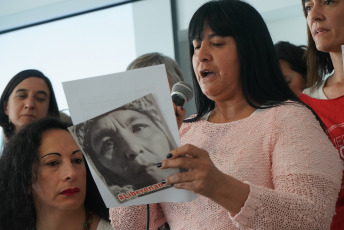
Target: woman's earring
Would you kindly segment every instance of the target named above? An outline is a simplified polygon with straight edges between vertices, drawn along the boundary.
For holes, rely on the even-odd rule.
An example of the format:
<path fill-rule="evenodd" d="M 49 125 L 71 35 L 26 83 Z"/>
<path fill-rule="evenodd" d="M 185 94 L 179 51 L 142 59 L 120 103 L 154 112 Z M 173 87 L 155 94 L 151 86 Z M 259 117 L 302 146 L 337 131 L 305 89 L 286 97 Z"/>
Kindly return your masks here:
<path fill-rule="evenodd" d="M 9 120 L 8 118 L 8 123 L 11 124 L 10 118 Z"/>

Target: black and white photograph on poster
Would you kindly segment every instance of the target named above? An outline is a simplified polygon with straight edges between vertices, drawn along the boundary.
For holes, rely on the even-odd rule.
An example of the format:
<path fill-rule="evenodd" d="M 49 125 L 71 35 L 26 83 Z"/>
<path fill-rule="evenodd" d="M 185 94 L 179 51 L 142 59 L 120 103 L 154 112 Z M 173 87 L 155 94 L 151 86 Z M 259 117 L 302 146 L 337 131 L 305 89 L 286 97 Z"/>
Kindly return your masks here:
<path fill-rule="evenodd" d="M 113 110 L 69 128 L 73 136 L 99 176 L 107 186 L 111 193 L 121 203 L 167 188 L 168 187 L 160 182 L 168 176 L 179 172 L 179 169 L 160 169 L 155 165 L 165 159 L 170 150 L 176 148 L 176 144 L 165 123 L 154 100 L 153 96 L 149 94 Z"/>

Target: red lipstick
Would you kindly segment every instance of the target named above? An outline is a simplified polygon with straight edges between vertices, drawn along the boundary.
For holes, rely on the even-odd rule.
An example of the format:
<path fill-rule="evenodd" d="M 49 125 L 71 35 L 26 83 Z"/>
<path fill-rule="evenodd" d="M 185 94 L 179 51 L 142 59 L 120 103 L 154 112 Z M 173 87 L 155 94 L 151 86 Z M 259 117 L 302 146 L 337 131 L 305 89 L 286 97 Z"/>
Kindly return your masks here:
<path fill-rule="evenodd" d="M 68 196 L 73 195 L 81 191 L 80 190 L 80 189 L 76 187 L 75 188 L 71 188 L 63 190 L 60 194 Z"/>

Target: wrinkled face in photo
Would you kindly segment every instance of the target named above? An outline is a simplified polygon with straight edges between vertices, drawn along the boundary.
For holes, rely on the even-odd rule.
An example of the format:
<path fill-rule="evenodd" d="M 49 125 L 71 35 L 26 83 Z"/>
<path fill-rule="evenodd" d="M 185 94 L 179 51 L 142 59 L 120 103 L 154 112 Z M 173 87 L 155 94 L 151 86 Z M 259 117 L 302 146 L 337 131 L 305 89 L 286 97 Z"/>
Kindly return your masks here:
<path fill-rule="evenodd" d="M 115 172 L 121 173 L 130 172 L 136 174 L 144 172 L 152 174 L 157 170 L 155 164 L 163 160 L 170 150 L 169 140 L 165 134 L 146 114 L 130 109 L 120 110 L 112 112 L 97 120 L 91 133 L 91 144 L 96 155 L 100 163 L 105 167 Z"/>

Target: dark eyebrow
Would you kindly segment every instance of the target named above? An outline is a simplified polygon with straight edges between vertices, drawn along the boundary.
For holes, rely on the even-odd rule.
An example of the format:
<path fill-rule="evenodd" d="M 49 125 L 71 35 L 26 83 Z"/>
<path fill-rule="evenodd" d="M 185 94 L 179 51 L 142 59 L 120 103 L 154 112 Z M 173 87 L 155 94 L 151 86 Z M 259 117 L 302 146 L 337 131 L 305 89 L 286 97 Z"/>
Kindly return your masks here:
<path fill-rule="evenodd" d="M 29 90 L 23 88 L 19 88 L 19 89 L 15 91 L 15 93 L 26 92 Z M 35 93 L 37 94 L 42 94 L 46 96 L 48 96 L 48 93 L 42 90 L 40 90 Z"/>
<path fill-rule="evenodd" d="M 72 154 L 73 154 L 77 153 L 82 151 L 78 149 L 78 150 L 73 151 Z"/>
<path fill-rule="evenodd" d="M 224 37 L 217 34 L 213 33 L 209 35 L 208 36 L 209 39 L 216 37 Z"/>
<path fill-rule="evenodd" d="M 47 156 L 52 155 L 56 155 L 61 157 L 62 155 L 59 153 L 52 152 L 54 153 L 49 153 L 41 157 L 41 159 Z M 78 150 L 73 151 L 72 154 L 79 153 L 77 152 L 81 152 L 82 151 L 78 149 Z"/>
<path fill-rule="evenodd" d="M 20 88 L 16 90 L 15 93 L 22 92 L 27 92 L 29 90 L 26 89 Z"/>
<path fill-rule="evenodd" d="M 62 155 L 59 153 L 49 153 L 41 157 L 41 159 L 47 156 L 52 155 L 56 155 L 61 157 Z"/>
<path fill-rule="evenodd" d="M 35 93 L 37 94 L 41 94 L 47 97 L 48 97 L 48 93 L 42 90 L 40 90 Z"/>
<path fill-rule="evenodd" d="M 209 37 L 207 38 L 211 39 L 215 37 L 225 37 L 220 35 L 213 33 L 207 36 Z M 193 41 L 200 42 L 203 40 L 203 37 L 199 39 L 197 38 L 193 39 Z"/>

